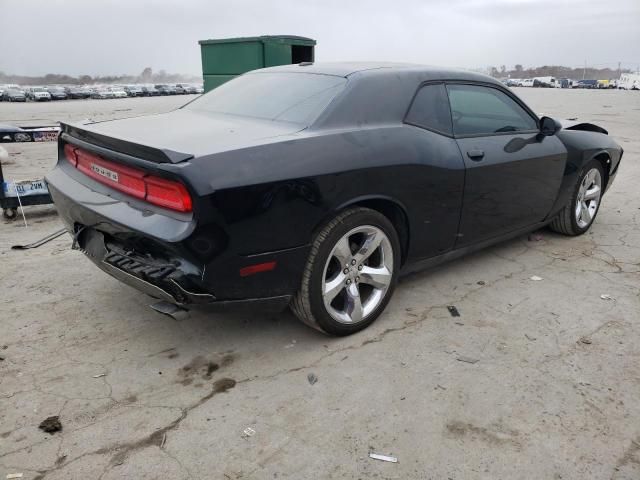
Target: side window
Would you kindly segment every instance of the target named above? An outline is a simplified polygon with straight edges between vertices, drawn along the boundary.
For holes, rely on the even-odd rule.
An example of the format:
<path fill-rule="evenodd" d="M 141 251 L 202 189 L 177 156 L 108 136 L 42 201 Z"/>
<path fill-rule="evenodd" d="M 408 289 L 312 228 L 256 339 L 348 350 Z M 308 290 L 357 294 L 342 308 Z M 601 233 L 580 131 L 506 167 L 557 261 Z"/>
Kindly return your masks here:
<path fill-rule="evenodd" d="M 414 99 L 408 114 L 404 120 L 408 123 L 450 135 L 452 134 L 452 127 L 451 116 L 446 91 L 443 84 L 435 84 L 421 87 Z"/>
<path fill-rule="evenodd" d="M 493 88 L 474 85 L 455 85 L 447 85 L 453 122 L 453 130 L 456 135 L 489 134 L 504 132 L 513 132 L 533 130 L 537 129 L 536 121 L 521 106 L 505 93 Z"/>

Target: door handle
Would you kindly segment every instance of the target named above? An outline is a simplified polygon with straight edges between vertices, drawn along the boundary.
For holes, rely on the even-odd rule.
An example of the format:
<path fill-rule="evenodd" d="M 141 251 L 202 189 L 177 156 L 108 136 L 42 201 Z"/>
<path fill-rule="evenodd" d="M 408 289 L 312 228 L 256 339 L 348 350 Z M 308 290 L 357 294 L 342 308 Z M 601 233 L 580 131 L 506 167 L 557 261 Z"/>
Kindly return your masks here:
<path fill-rule="evenodd" d="M 468 157 L 472 160 L 477 161 L 478 161 L 482 160 L 485 154 L 484 151 L 478 149 L 474 149 L 467 152 Z"/>

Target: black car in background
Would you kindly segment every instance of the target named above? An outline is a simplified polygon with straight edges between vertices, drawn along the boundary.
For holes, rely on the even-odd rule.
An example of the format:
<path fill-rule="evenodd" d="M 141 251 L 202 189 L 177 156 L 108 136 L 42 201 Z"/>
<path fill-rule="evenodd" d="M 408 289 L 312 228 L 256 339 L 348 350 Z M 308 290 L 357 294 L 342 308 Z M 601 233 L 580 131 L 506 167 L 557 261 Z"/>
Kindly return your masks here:
<path fill-rule="evenodd" d="M 598 88 L 598 81 L 596 80 L 579 80 L 574 84 L 574 88 L 587 89 L 594 89 Z"/>
<path fill-rule="evenodd" d="M 240 303 L 283 308 L 287 306 L 306 324 L 330 334 L 345 335 L 364 329 L 384 311 L 400 275 L 431 266 L 544 226 L 571 237 L 587 232 L 597 215 L 604 194 L 617 174 L 623 150 L 601 127 L 587 123 L 568 124 L 537 115 L 508 88 L 490 77 L 470 72 L 411 65 L 338 63 L 292 65 L 263 69 L 241 75 L 172 112 L 96 123 L 62 123 L 56 167 L 46 178 L 58 212 L 81 250 L 105 272 L 152 296 L 185 306 L 229 307 Z"/>
<path fill-rule="evenodd" d="M 161 95 L 175 95 L 177 92 L 175 86 L 170 85 L 166 84 L 156 84 L 155 87 Z"/>
<path fill-rule="evenodd" d="M 51 96 L 52 101 L 53 100 L 65 100 L 69 97 L 68 96 L 64 88 L 62 87 L 47 87 L 47 90 Z"/>
<path fill-rule="evenodd" d="M 26 102 L 26 95 L 24 91 L 17 89 L 11 88 L 4 91 L 2 95 L 1 100 L 5 101 L 14 102 Z"/>
<path fill-rule="evenodd" d="M 66 94 L 69 99 L 87 99 L 91 97 L 91 93 L 89 90 L 79 87 L 72 86 L 64 88 Z"/>

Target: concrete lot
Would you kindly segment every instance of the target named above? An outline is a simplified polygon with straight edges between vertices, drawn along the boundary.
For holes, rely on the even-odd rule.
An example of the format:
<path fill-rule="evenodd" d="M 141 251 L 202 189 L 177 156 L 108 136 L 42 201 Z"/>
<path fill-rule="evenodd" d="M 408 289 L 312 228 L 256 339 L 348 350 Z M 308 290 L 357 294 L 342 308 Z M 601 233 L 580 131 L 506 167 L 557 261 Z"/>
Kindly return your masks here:
<path fill-rule="evenodd" d="M 325 337 L 297 322 L 292 315 L 193 314 L 181 323 L 150 310 L 150 299 L 104 274 L 71 247 L 67 236 L 32 251 L 10 251 L 10 244 L 31 242 L 61 227 L 51 206 L 27 208 L 28 229 L 19 222 L 0 224 L 0 476 L 21 471 L 26 479 L 204 478 L 217 479 L 315 478 L 356 479 L 640 479 L 640 96 L 638 92 L 516 89 L 536 111 L 561 118 L 574 117 L 602 124 L 626 150 L 619 174 L 589 234 L 571 239 L 544 230 L 540 241 L 526 236 L 403 280 L 386 312 L 369 330 L 343 340 Z M 27 104 L 0 104 L 0 122 L 39 123 L 72 118 L 103 119 L 169 110 L 187 100 L 183 97 Z M 7 178 L 19 180 L 43 175 L 54 163 L 55 145 L 11 145 L 11 164 L 6 166 Z M 41 420 L 59 414 L 64 430 L 50 435 L 38 429 Z M 368 459 L 369 451 L 398 456 L 397 464 Z M 456 305 L 462 316 L 451 318 L 447 305 Z M 319 379 L 313 386 L 306 378 L 311 372 Z M 457 360 L 462 356 L 479 360 L 473 364 Z M 256 431 L 251 437 L 242 433 L 248 426 Z"/>

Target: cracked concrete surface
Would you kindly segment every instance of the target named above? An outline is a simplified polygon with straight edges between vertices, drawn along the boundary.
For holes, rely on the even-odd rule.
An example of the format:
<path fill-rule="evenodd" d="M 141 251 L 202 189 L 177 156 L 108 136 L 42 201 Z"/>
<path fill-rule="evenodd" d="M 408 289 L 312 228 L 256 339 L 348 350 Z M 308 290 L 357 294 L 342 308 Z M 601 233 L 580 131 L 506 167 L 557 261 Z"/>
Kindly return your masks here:
<path fill-rule="evenodd" d="M 346 339 L 327 338 L 297 322 L 291 314 L 194 314 L 181 323 L 151 311 L 148 298 L 102 273 L 79 253 L 69 249 L 71 239 L 63 237 L 33 251 L 10 251 L 10 244 L 31 242 L 60 227 L 51 206 L 27 208 L 28 230 L 18 222 L 0 224 L 0 308 L 0 475 L 21 471 L 26 479 L 98 478 L 247 479 L 279 478 L 502 479 L 522 478 L 631 480 L 640 478 L 640 140 L 640 96 L 637 92 L 518 89 L 518 93 L 538 112 L 562 118 L 573 117 L 602 124 L 623 146 L 625 153 L 618 177 L 606 196 L 593 229 L 581 238 L 566 238 L 543 229 L 540 242 L 522 237 L 403 280 L 385 314 L 366 331 Z M 178 97 L 17 105 L 0 103 L 0 122 L 29 123 L 87 117 L 102 119 L 168 110 L 185 100 Z M 23 179 L 41 176 L 53 165 L 54 145 L 11 145 L 7 178 Z M 50 415 L 59 415 L 64 429 L 52 435 L 40 431 L 37 424 Z M 397 465 L 368 459 L 368 451 L 398 456 Z M 462 315 L 453 319 L 446 307 L 454 304 Z M 460 355 L 479 360 L 474 364 L 455 361 Z M 314 373 L 319 381 L 310 386 L 307 374 Z M 246 426 L 256 430 L 253 436 L 242 434 Z"/>

